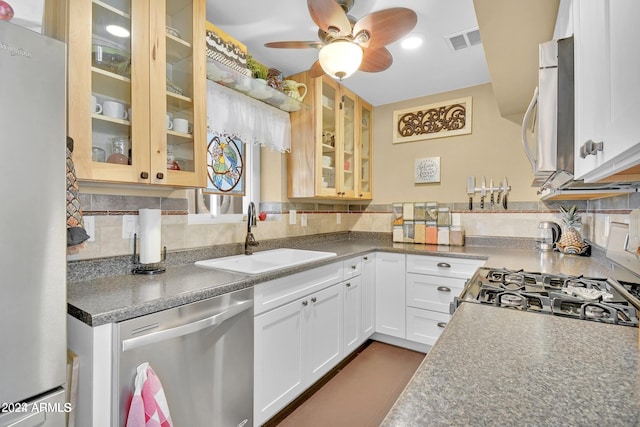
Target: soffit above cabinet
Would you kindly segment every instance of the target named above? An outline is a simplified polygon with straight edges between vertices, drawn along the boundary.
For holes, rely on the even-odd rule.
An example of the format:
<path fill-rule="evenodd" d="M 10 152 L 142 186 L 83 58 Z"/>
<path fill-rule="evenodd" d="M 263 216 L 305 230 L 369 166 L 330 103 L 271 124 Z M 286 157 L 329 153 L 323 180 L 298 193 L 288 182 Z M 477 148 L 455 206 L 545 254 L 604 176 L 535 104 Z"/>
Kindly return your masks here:
<path fill-rule="evenodd" d="M 495 97 L 501 116 L 520 125 L 537 84 L 538 76 L 538 44 L 552 39 L 560 0 L 530 0 L 526 1 L 500 0 L 473 0 Z"/>

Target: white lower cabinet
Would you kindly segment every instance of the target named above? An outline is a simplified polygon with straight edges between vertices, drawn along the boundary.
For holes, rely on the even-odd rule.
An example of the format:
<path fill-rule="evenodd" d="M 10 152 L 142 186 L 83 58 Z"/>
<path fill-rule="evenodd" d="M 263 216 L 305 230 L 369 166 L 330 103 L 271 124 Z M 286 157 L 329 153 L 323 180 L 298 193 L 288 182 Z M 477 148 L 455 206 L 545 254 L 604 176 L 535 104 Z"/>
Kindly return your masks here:
<path fill-rule="evenodd" d="M 406 294 L 406 339 L 423 344 L 434 345 L 451 317 L 450 312 L 450 305 L 462 291 L 468 279 L 472 276 L 476 269 L 484 264 L 483 260 L 413 255 L 407 255 Z"/>
<path fill-rule="evenodd" d="M 395 345 L 425 348 L 424 344 L 433 345 L 449 319 L 449 304 L 462 290 L 466 281 L 484 261 L 480 260 L 377 252 L 338 262 L 256 285 L 254 289 L 255 303 L 254 344 L 255 351 L 254 370 L 254 419 L 256 425 L 261 425 L 276 414 L 373 335 L 374 339 L 389 340 Z"/>
<path fill-rule="evenodd" d="M 306 337 L 303 330 L 304 316 L 302 301 L 298 300 L 256 317 L 254 323 L 254 421 L 259 425 L 277 412 L 305 389 L 303 360 L 305 355 Z"/>
<path fill-rule="evenodd" d="M 405 268 L 405 254 L 377 252 L 376 256 L 375 269 L 375 302 L 376 332 L 390 336 L 404 339 L 406 335 L 405 315 L 406 311 Z"/>
<path fill-rule="evenodd" d="M 407 306 L 412 307 L 437 311 L 445 313 L 449 313 L 450 309 L 450 305 L 454 297 L 458 296 L 464 288 L 466 279 L 455 279 L 444 277 L 419 274 L 411 273 L 407 273 Z"/>
<path fill-rule="evenodd" d="M 451 315 L 439 312 L 428 310 L 418 309 L 411 307 L 407 307 L 407 338 L 408 340 L 430 345 L 434 344 L 451 317 Z"/>
<path fill-rule="evenodd" d="M 373 253 L 362 256 L 361 309 L 361 326 L 360 343 L 366 341 L 375 331 L 375 270 L 376 254 Z"/>
<path fill-rule="evenodd" d="M 302 366 L 307 375 L 306 381 L 307 385 L 313 384 L 338 363 L 342 358 L 342 349 L 343 335 L 342 331 L 343 319 L 343 287 L 338 284 L 310 296 L 302 301 L 304 315 L 303 332 L 306 336 L 306 355 L 307 367 Z M 304 305 L 307 300 L 309 305 Z"/>
<path fill-rule="evenodd" d="M 342 359 L 342 307 L 343 297 L 341 284 L 336 284 L 255 317 L 254 332 L 255 357 L 254 364 L 254 418 L 258 426 L 275 414 L 308 387 L 324 375 Z"/>
<path fill-rule="evenodd" d="M 344 354 L 347 355 L 356 349 L 361 344 L 362 330 L 361 326 L 362 318 L 362 278 L 359 276 L 346 281 L 342 284 L 343 288 L 344 308 Z"/>

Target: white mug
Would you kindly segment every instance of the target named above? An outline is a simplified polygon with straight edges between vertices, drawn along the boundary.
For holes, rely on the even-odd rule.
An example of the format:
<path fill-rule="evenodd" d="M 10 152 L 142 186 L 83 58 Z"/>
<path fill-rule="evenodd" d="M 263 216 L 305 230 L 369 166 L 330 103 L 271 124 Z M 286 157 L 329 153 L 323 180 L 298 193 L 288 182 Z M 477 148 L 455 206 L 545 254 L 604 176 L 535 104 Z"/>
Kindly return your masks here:
<path fill-rule="evenodd" d="M 91 110 L 92 113 L 101 114 L 103 109 L 102 105 L 100 105 L 97 101 L 97 97 L 93 95 L 91 97 L 91 101 L 92 105 Z"/>
<path fill-rule="evenodd" d="M 188 133 L 192 133 L 193 130 L 191 125 L 188 120 L 179 118 L 175 118 L 173 121 L 173 130 L 177 132 Z"/>
<path fill-rule="evenodd" d="M 128 108 L 127 113 L 129 122 L 130 121 L 132 121 L 132 108 Z"/>
<path fill-rule="evenodd" d="M 173 121 L 172 123 L 173 116 L 171 113 L 167 113 L 166 116 L 166 127 L 168 130 L 172 130 L 173 128 Z"/>
<path fill-rule="evenodd" d="M 124 104 L 114 101 L 103 101 L 103 115 L 111 117 L 126 120 L 128 117 Z"/>

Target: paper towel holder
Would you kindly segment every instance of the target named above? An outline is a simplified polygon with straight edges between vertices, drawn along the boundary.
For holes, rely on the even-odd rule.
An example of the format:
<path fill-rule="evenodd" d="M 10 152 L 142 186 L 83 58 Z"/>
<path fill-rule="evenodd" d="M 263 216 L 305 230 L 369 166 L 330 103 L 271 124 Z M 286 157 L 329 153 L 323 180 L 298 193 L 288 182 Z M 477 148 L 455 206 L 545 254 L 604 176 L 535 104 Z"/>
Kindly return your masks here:
<path fill-rule="evenodd" d="M 164 273 L 166 270 L 165 263 L 167 255 L 167 249 L 165 245 L 163 248 L 162 257 L 161 261 L 157 263 L 141 264 L 139 261 L 139 254 L 137 254 L 137 234 L 134 234 L 133 256 L 132 260 L 134 265 L 132 269 L 132 274 L 144 274 L 148 275 Z"/>

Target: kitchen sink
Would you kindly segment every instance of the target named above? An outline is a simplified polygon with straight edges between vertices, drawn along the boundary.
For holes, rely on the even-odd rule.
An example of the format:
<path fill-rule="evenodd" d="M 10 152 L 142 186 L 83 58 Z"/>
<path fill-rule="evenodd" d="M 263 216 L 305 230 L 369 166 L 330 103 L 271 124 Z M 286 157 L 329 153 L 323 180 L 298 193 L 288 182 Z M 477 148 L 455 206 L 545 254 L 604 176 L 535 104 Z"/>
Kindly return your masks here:
<path fill-rule="evenodd" d="M 215 269 L 220 269 L 247 274 L 259 274 L 283 268 L 286 268 L 336 256 L 337 253 L 285 248 L 276 249 L 256 252 L 251 255 L 238 255 L 198 261 L 194 264 L 200 267 Z"/>

